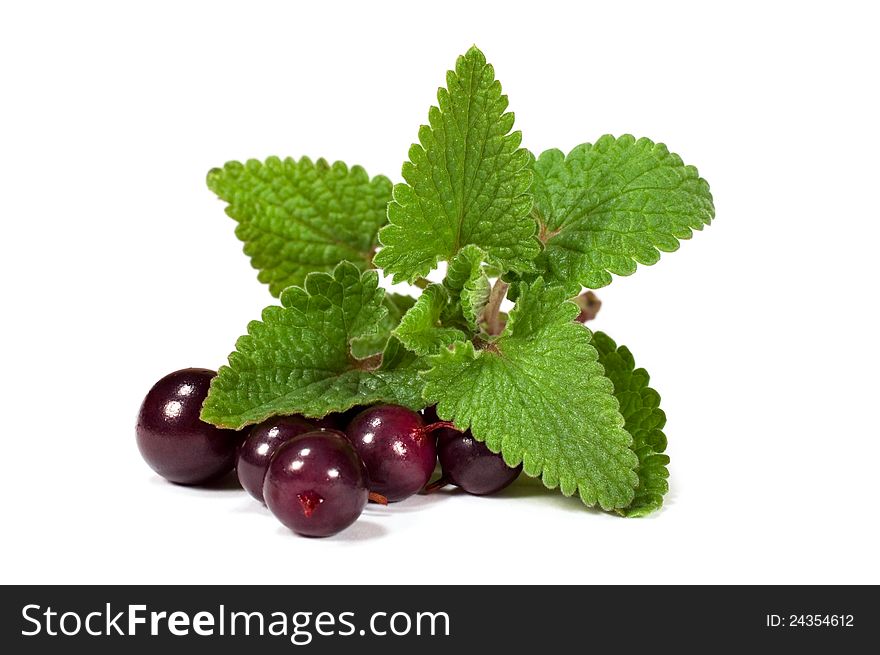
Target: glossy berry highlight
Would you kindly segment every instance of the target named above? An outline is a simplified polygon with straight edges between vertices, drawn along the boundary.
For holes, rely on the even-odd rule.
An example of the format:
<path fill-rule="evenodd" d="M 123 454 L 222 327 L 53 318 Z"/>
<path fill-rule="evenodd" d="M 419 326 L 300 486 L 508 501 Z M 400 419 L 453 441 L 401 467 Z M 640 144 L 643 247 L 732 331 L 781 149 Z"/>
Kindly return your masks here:
<path fill-rule="evenodd" d="M 287 441 L 278 448 L 272 458 L 264 481 L 263 494 L 267 507 L 282 523 L 295 532 L 304 536 L 321 537 L 331 536 L 350 526 L 360 515 L 368 499 L 367 475 L 363 463 L 345 436 L 337 431 L 325 430 L 304 433 Z"/>
<path fill-rule="evenodd" d="M 263 483 L 272 457 L 280 446 L 298 435 L 317 430 L 312 423 L 299 416 L 288 416 L 286 417 L 273 417 L 252 428 L 238 450 L 236 469 L 239 480 L 244 489 L 259 501 L 263 502 Z"/>
<path fill-rule="evenodd" d="M 162 378 L 148 392 L 140 408 L 136 429 L 137 444 L 141 454 L 150 467 L 163 478 L 175 483 L 189 485 L 206 483 L 231 471 L 235 462 L 236 450 L 243 437 L 243 433 L 215 427 L 200 420 L 199 416 L 202 404 L 207 395 L 210 383 L 216 372 L 199 368 L 189 368 L 174 372 Z"/>

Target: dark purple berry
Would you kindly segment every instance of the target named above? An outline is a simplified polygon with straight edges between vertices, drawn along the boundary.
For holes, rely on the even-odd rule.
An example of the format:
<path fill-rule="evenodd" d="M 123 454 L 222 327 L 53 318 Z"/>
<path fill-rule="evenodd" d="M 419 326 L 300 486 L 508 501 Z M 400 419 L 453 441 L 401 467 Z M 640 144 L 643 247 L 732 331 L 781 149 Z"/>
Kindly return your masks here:
<path fill-rule="evenodd" d="M 474 495 L 485 495 L 497 492 L 512 483 L 519 475 L 522 469 L 522 465 L 512 468 L 505 463 L 501 454 L 495 454 L 483 443 L 476 440 L 469 430 L 464 432 L 453 429 L 443 429 L 438 431 L 437 447 L 439 460 L 442 468 L 442 478 L 430 486 L 432 490 L 451 483 Z"/>
<path fill-rule="evenodd" d="M 252 428 L 248 436 L 239 447 L 236 468 L 240 484 L 255 498 L 263 503 L 263 483 L 271 458 L 279 447 L 288 440 L 301 434 L 316 430 L 315 426 L 304 418 L 296 416 L 274 417 Z"/>
<path fill-rule="evenodd" d="M 263 493 L 267 506 L 282 523 L 295 532 L 306 536 L 321 537 L 333 535 L 349 526 L 359 517 L 368 499 L 367 476 L 362 462 L 350 443 L 343 434 L 335 431 L 313 431 L 294 437 L 280 446 L 271 460 L 264 482 Z"/>
<path fill-rule="evenodd" d="M 190 368 L 174 372 L 159 380 L 146 395 L 139 412 L 136 430 L 138 448 L 146 461 L 154 471 L 171 482 L 189 485 L 204 483 L 230 472 L 234 466 L 236 450 L 244 435 L 236 431 L 217 428 L 200 420 L 199 415 L 211 381 L 217 373 L 208 369 Z"/>
<path fill-rule="evenodd" d="M 353 419 L 346 429 L 346 434 L 363 460 L 369 476 L 370 490 L 386 497 L 389 502 L 400 501 L 420 491 L 428 481 L 436 465 L 436 450 L 435 439 L 426 428 L 419 414 L 404 407 L 393 405 L 379 405 L 364 410 Z"/>

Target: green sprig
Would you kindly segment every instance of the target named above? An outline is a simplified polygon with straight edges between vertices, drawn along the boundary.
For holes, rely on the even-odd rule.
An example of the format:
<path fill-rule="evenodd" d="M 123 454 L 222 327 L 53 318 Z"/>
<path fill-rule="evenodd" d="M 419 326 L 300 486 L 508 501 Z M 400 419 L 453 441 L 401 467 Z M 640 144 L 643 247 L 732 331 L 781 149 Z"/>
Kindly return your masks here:
<path fill-rule="evenodd" d="M 534 157 L 524 148 L 492 65 L 475 46 L 457 60 L 402 168 L 403 182 L 393 187 L 385 176 L 369 177 L 361 167 L 301 159 L 231 162 L 209 173 L 208 185 L 223 200 L 260 278 L 281 301 L 252 323 L 213 382 L 201 418 L 221 427 L 241 428 L 275 415 L 298 414 L 315 417 L 369 403 L 395 403 L 418 409 L 436 403 L 438 415 L 465 430 L 548 487 L 625 516 L 642 516 L 660 508 L 668 488 L 665 417 L 645 370 L 636 367 L 630 350 L 576 322 L 578 307 L 569 300 L 586 288 L 598 288 L 655 261 L 712 221 L 715 209 L 707 181 L 663 145 L 644 138 L 607 136 L 575 147 L 567 156 L 554 148 Z M 411 281 L 422 289 L 419 298 L 384 293 L 373 264 L 396 281 Z M 442 260 L 448 263 L 445 280 L 434 285 L 424 279 Z M 516 303 L 509 315 L 501 309 L 505 298 Z"/>

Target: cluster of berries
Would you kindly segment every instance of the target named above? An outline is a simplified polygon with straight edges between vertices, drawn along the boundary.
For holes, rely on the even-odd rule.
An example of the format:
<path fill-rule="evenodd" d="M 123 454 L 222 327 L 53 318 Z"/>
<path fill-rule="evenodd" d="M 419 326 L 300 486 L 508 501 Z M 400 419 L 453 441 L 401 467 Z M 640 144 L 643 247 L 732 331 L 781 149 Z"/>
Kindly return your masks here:
<path fill-rule="evenodd" d="M 199 414 L 215 371 L 192 368 L 169 373 L 152 387 L 141 405 L 137 423 L 137 441 L 141 454 L 154 471 L 171 482 L 187 485 L 205 484 L 236 470 L 241 486 L 265 505 L 283 524 L 299 534 L 316 537 L 333 535 L 354 523 L 369 500 L 383 504 L 401 501 L 419 492 L 430 492 L 451 483 L 475 495 L 491 494 L 507 486 L 518 477 L 522 466 L 512 468 L 469 433 L 456 430 L 451 423 L 439 420 L 432 406 L 419 413 L 397 405 L 361 407 L 315 420 L 297 416 L 273 417 L 247 431 L 224 430 L 201 421 Z M 429 484 L 439 459 L 441 470 L 440 478 Z"/>

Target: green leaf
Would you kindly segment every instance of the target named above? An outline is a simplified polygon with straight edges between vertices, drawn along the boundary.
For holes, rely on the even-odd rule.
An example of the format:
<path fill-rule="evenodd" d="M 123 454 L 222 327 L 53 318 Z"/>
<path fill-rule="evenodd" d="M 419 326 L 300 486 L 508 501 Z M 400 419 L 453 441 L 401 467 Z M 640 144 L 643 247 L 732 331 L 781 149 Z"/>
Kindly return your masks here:
<path fill-rule="evenodd" d="M 236 234 L 244 244 L 244 252 L 249 256 L 261 282 L 269 284 L 271 293 L 277 297 L 285 287 L 303 284 L 307 274 L 314 271 L 331 271 L 342 260 L 352 261 L 362 270 L 369 268 L 377 242 L 377 231 L 386 221 L 387 205 L 391 198 L 392 184 L 383 176 L 370 178 L 360 165 L 349 169 L 342 161 L 329 165 L 323 158 L 314 162 L 304 157 L 298 160 L 271 157 L 264 161 L 230 162 L 209 172 L 207 178 L 208 187 L 228 203 L 227 214 L 238 222 Z"/>
<path fill-rule="evenodd" d="M 639 458 L 638 472 L 639 482 L 632 502 L 628 507 L 618 510 L 623 515 L 633 517 L 646 515 L 660 508 L 668 488 L 668 471 L 669 457 L 664 454 L 668 441 L 662 430 L 666 422 L 665 412 L 659 407 L 660 395 L 649 386 L 649 374 L 642 368 L 635 369 L 635 361 L 629 349 L 624 346 L 618 347 L 612 339 L 600 331 L 593 334 L 593 343 L 599 354 L 599 361 L 604 367 L 606 376 L 613 382 L 615 395 L 620 403 L 620 410 L 625 419 L 625 428 L 633 438 L 632 448 Z"/>
<path fill-rule="evenodd" d="M 679 240 L 691 238 L 693 230 L 700 230 L 714 218 L 714 206 L 708 183 L 699 176 L 696 168 L 684 165 L 678 155 L 669 152 L 665 145 L 627 135 L 617 138 L 606 134 L 593 144 L 578 145 L 566 156 L 559 150 L 547 150 L 534 161 L 535 214 L 540 224 L 540 237 L 546 247 L 536 263 L 548 278 L 564 284 L 575 294 L 575 285 L 598 288 L 611 283 L 611 274 L 629 275 L 635 272 L 637 263 L 651 265 L 659 261 L 660 251 L 671 252 L 679 248 Z"/>
<path fill-rule="evenodd" d="M 490 296 L 491 285 L 483 265 L 487 255 L 476 246 L 469 244 L 462 249 L 449 263 L 446 277 L 443 283 L 450 295 L 450 303 L 446 313 L 450 321 L 462 321 L 473 332 L 478 331 L 483 310 Z"/>
<path fill-rule="evenodd" d="M 465 334 L 459 330 L 451 327 L 442 327 L 441 322 L 441 316 L 449 301 L 448 294 L 442 285 L 432 284 L 427 287 L 414 305 L 406 314 L 393 334 L 402 342 L 405 347 L 420 355 L 432 354 L 449 345 L 466 339 Z"/>
<path fill-rule="evenodd" d="M 633 469 L 638 463 L 615 398 L 611 381 L 604 375 L 587 328 L 574 322 L 579 308 L 565 300 L 564 289 L 547 286 L 541 280 L 524 287 L 502 335 L 483 350 L 476 350 L 471 342 L 460 343 L 431 357 L 432 368 L 424 374 L 427 382 L 424 395 L 429 404 L 438 403 L 438 415 L 464 429 L 470 427 L 475 437 L 485 442 L 492 452 L 501 452 L 509 466 L 522 463 L 527 474 L 541 477 L 547 488 L 559 487 L 565 496 L 578 492 L 584 503 L 610 509 L 630 506 L 638 479 Z"/>
<path fill-rule="evenodd" d="M 425 405 L 421 399 L 422 381 L 418 378 L 425 361 L 401 351 L 397 343 L 389 343 L 383 358 L 356 359 L 350 351 L 351 341 L 373 333 L 388 311 L 382 306 L 384 291 L 379 288 L 377 271 L 361 272 L 353 263 L 343 261 L 330 273 L 312 273 L 306 277 L 304 287 L 288 287 L 281 295 L 281 306 L 270 306 L 263 311 L 262 320 L 249 323 L 248 334 L 238 340 L 235 351 L 213 380 L 201 414 L 203 420 L 218 426 L 237 429 L 275 415 L 302 414 L 311 418 L 342 411 L 355 405 L 388 402 L 419 408 Z"/>
<path fill-rule="evenodd" d="M 352 354 L 360 360 L 382 352 L 385 348 L 392 331 L 398 326 L 402 317 L 415 303 L 416 299 L 410 296 L 393 293 L 386 293 L 382 303 L 388 312 L 378 325 L 376 333 L 354 339 L 351 345 Z"/>
<path fill-rule="evenodd" d="M 379 239 L 383 246 L 374 261 L 398 282 L 425 276 L 442 260 L 449 261 L 466 244 L 475 244 L 487 252 L 490 262 L 506 269 L 525 270 L 541 248 L 535 237 L 536 225 L 530 214 L 532 199 L 527 192 L 531 181 L 530 154 L 520 147 L 521 132 L 512 132 L 514 113 L 506 112 L 508 101 L 494 75 L 494 69 L 475 46 L 458 59 L 455 70 L 447 72 L 447 87 L 438 90 L 438 106 L 429 110 L 429 124 L 419 129 L 419 144 L 413 144 L 403 168 L 405 183 L 396 185 L 388 209 L 389 224 L 380 231 Z"/>

